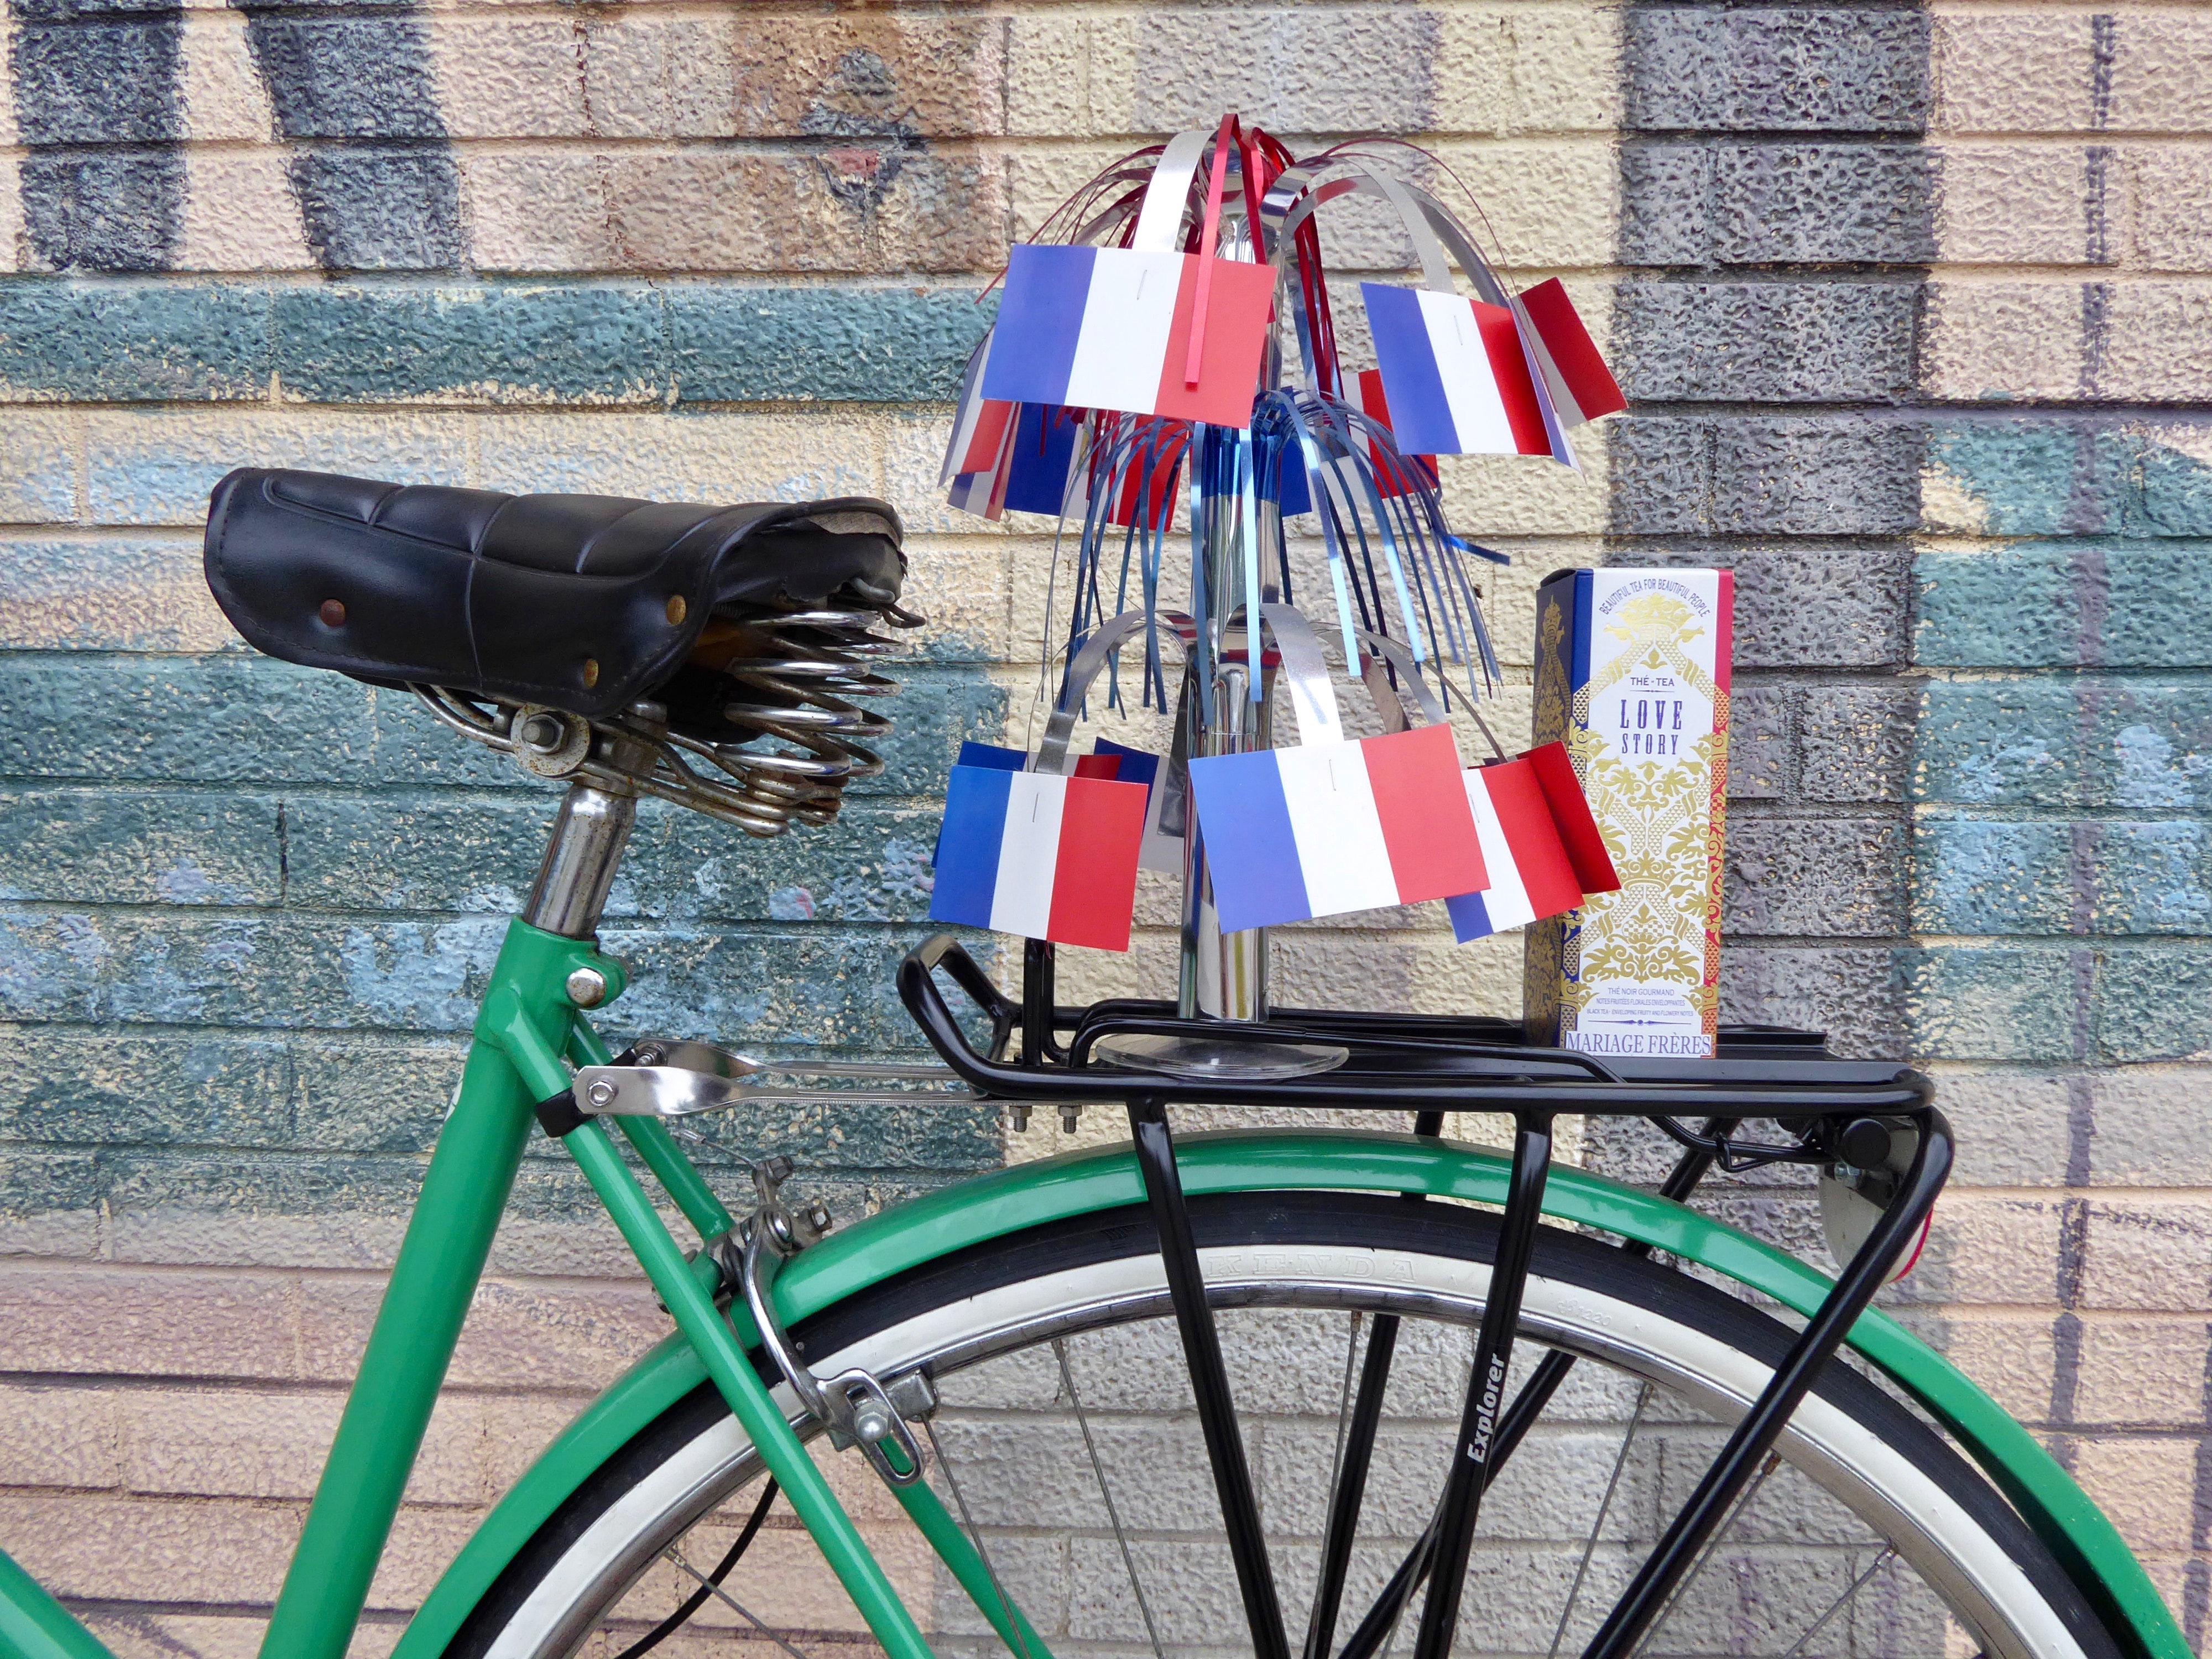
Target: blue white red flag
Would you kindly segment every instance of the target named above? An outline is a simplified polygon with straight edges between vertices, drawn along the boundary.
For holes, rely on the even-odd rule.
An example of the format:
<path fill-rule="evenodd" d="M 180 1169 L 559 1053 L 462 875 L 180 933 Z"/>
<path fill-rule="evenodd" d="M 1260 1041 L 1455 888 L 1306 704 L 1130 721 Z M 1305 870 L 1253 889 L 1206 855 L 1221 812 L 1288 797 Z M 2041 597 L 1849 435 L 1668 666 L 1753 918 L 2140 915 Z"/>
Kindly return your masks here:
<path fill-rule="evenodd" d="M 1368 283 L 1361 286 L 1395 437 L 1401 451 L 1427 454 L 1456 453 L 1551 455 L 1557 452 L 1516 320 L 1509 309 L 1448 293 Z"/>
<path fill-rule="evenodd" d="M 985 398 L 1166 416 L 1240 428 L 1249 426 L 1275 283 L 1273 267 L 1173 252 L 1025 244 L 1012 247 L 992 348 L 980 382 Z M 1202 322 L 1195 322 L 1201 275 L 1207 276 L 1208 294 Z M 1194 326 L 1200 342 L 1193 380 L 1190 343 Z"/>
<path fill-rule="evenodd" d="M 1146 801 L 1145 787 L 1106 777 L 1035 773 L 990 764 L 952 768 L 944 825 L 938 844 L 930 919 L 1116 951 L 1128 949 L 1139 850 Z"/>
<path fill-rule="evenodd" d="M 1448 897 L 1447 907 L 1457 940 L 1462 943 L 1577 908 L 1587 894 L 1618 890 L 1620 881 L 1563 744 L 1552 744 L 1516 759 L 1468 770 L 1463 775 L 1490 883 L 1484 890 Z"/>
<path fill-rule="evenodd" d="M 1440 725 L 1353 742 L 1327 742 L 1190 761 L 1189 774 L 1221 927 L 1224 932 L 1449 896 L 1487 885 L 1482 853 L 1451 732 Z"/>

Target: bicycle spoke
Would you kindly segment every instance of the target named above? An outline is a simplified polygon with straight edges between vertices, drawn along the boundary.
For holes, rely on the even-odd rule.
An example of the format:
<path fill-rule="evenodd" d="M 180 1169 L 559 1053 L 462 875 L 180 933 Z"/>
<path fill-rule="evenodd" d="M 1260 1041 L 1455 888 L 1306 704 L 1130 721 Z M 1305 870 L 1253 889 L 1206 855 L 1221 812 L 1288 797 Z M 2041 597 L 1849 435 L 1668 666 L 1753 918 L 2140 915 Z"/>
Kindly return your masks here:
<path fill-rule="evenodd" d="M 695 1591 L 671 1614 L 636 1642 L 622 1650 L 616 1659 L 640 1659 L 681 1626 L 708 1601 L 711 1589 L 722 1583 L 750 1545 L 766 1517 L 780 1489 L 773 1477 L 766 1481 L 761 1496 L 734 1544 L 708 1577 L 707 1587 Z"/>
<path fill-rule="evenodd" d="M 662 1553 L 674 1565 L 745 1620 L 794 1659 L 811 1659 L 809 1656 L 797 1649 L 748 1608 L 736 1600 L 721 1584 L 714 1583 L 688 1562 L 677 1546 L 672 1545 Z"/>
<path fill-rule="evenodd" d="M 1780 1466 L 1780 1457 L 1770 1452 L 1705 1545 L 1634 1648 L 1629 1659 L 1639 1659 L 1702 1573 L 1737 1521 L 1743 1516 L 1770 1475 Z"/>
<path fill-rule="evenodd" d="M 1844 1589 L 1782 1656 L 1782 1659 L 1793 1659 L 1840 1608 L 1853 1599 L 1860 1589 L 1873 1577 L 1896 1553 L 1893 1546 L 1886 1545 L 1871 1564 Z"/>
<path fill-rule="evenodd" d="M 1096 1480 L 1146 1626 L 1155 1659 L 1164 1659 L 1164 1646 L 1142 1586 L 1132 1551 L 1109 1486 L 1092 1433 L 1076 1386 L 1064 1342 L 1056 1337 L 1050 1343 L 1057 1359 L 1060 1372 L 1074 1410 Z"/>
<path fill-rule="evenodd" d="M 1547 1658 L 1556 1659 L 1627 1460 L 1651 1393 L 1651 1384 L 1647 1381 L 1641 1385 L 1623 1443 L 1609 1477 L 1595 1522 L 1583 1549 Z"/>
<path fill-rule="evenodd" d="M 1340 1403 L 1335 1453 L 1333 1462 L 1321 1564 L 1310 1614 L 1304 1659 L 1325 1659 L 1333 1638 L 1397 1334 L 1398 1322 L 1392 1315 L 1377 1316 L 1370 1335 L 1355 1405 L 1352 1383 L 1364 1316 L 1356 1310 L 1352 1315 Z"/>
<path fill-rule="evenodd" d="M 992 1589 L 1022 1659 L 1033 1659 L 1013 1606 L 992 1560 L 979 1528 L 974 1522 L 956 1473 L 938 1437 L 933 1419 L 925 1418 L 923 1426 L 939 1468 L 943 1470 L 963 1521 L 990 1582 Z"/>

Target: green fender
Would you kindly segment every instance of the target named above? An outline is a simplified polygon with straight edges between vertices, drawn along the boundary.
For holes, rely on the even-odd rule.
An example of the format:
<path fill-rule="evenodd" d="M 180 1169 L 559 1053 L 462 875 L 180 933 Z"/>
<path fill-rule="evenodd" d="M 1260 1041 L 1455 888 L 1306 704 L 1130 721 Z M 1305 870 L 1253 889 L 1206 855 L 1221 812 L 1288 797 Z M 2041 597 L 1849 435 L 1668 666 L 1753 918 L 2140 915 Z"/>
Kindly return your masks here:
<path fill-rule="evenodd" d="M 2110 1522 L 2038 1442 L 1956 1369 L 1878 1310 L 1858 1321 L 1849 1343 L 1937 1419 L 2003 1491 L 2123 1638 L 2131 1634 L 2139 1659 L 2193 1659 L 2188 1644 L 2154 1586 Z M 775 1279 L 775 1297 L 785 1321 L 796 1322 L 883 1279 L 978 1243 L 1069 1217 L 1142 1203 L 1142 1182 L 1127 1147 L 1106 1147 L 1013 1166 L 901 1204 L 839 1231 L 787 1264 Z M 649 1352 L 560 1436 L 489 1516 L 408 1626 L 392 1659 L 436 1659 L 485 1591 L 535 1531 L 605 1461 L 706 1376 L 690 1348 L 673 1335 Z M 1291 1133 L 1235 1131 L 1179 1138 L 1179 1169 L 1190 1194 L 1307 1188 L 1413 1194 L 1504 1204 L 1510 1159 L 1498 1152 L 1411 1135 L 1345 1132 Z M 1826 1293 L 1831 1280 L 1799 1260 L 1685 1206 L 1571 1168 L 1555 1167 L 1547 1183 L 1544 1210 L 1552 1218 L 1645 1243 L 1730 1278 L 1801 1314 L 1809 1314 Z"/>

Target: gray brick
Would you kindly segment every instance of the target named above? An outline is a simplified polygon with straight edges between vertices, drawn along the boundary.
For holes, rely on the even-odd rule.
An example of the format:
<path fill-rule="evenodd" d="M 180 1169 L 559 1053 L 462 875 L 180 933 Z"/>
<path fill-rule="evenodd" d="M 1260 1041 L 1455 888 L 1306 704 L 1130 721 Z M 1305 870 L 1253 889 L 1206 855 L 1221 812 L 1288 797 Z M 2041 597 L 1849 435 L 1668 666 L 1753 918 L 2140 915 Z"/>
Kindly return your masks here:
<path fill-rule="evenodd" d="M 446 132 L 436 106 L 428 30 L 420 17 L 405 14 L 325 17 L 274 14 L 256 9 L 249 25 L 252 50 L 270 85 L 279 125 L 285 139 L 344 138 L 441 139 Z"/>
<path fill-rule="evenodd" d="M 1917 132 L 1925 126 L 1929 101 L 1929 24 L 1917 10 L 1805 7 L 1746 9 L 1639 7 L 1626 15 L 1623 54 L 1629 89 L 1628 127 L 1638 130 L 1745 130 Z"/>
<path fill-rule="evenodd" d="M 1709 263 L 1712 243 L 1711 198 L 1714 150 L 1705 145 L 1629 140 L 1620 153 L 1622 201 L 1619 248 L 1622 264 L 1648 266 L 1692 266 Z"/>
<path fill-rule="evenodd" d="M 2075 897 L 2069 873 L 2071 835 L 2067 824 L 1946 817 L 1921 823 L 1915 832 L 1912 928 L 1917 933 L 1959 935 L 2063 934 L 2071 930 Z"/>
<path fill-rule="evenodd" d="M 1793 791 L 1796 753 L 1795 711 L 1802 694 L 1796 687 L 1761 683 L 1745 684 L 1739 679 L 1730 695 L 1728 750 L 1729 794 L 1730 800 L 1768 800 L 1786 797 Z"/>
<path fill-rule="evenodd" d="M 295 187 L 308 240 L 322 268 L 333 271 L 451 270 L 462 264 L 465 256 L 460 214 L 459 178 L 453 156 L 442 149 L 346 146 L 306 151 L 294 165 Z"/>
<path fill-rule="evenodd" d="M 1825 802 L 1898 802 L 1905 800 L 1920 693 L 1916 686 L 1903 683 L 1870 685 L 1819 684 L 1804 689 L 1800 719 L 1801 788 L 1805 799 Z"/>
<path fill-rule="evenodd" d="M 1723 1021 L 1777 1024 L 1826 1031 L 1834 1052 L 1855 1058 L 1903 1058 L 1905 1053 L 1905 985 L 1893 951 L 1884 947 L 1791 947 L 1754 945 L 1724 949 L 1722 958 L 1721 1014 Z"/>
<path fill-rule="evenodd" d="M 1834 281 L 1751 283 L 1637 279 L 1622 283 L 1616 303 L 1617 373 L 1632 399 L 1800 402 L 1887 401 L 1905 395 L 1913 388 L 1918 287 L 1900 282 Z"/>
<path fill-rule="evenodd" d="M 92 23 L 20 24 L 13 46 L 16 102 L 23 143 L 33 145 L 175 142 L 186 137 L 177 82 L 182 44 L 181 19 L 167 17 L 141 21 L 108 20 Z"/>
<path fill-rule="evenodd" d="M 1899 145 L 1759 144 L 1717 147 L 1712 155 L 1712 263 L 1728 264 L 1857 263 L 1925 263 L 1937 257 L 1934 228 L 1935 162 L 1929 152 Z"/>
<path fill-rule="evenodd" d="M 29 269 L 142 273 L 167 269 L 174 257 L 183 216 L 185 181 L 182 152 L 169 150 L 34 153 L 24 158 L 21 178 Z"/>
<path fill-rule="evenodd" d="M 0 787 L 0 892 L 9 897 L 76 903 L 270 905 L 280 902 L 282 878 L 276 800 L 270 797 L 93 789 L 29 790 Z"/>
<path fill-rule="evenodd" d="M 1714 465 L 1713 527 L 1723 532 L 1804 536 L 1898 536 L 1911 532 L 1918 525 L 1921 434 L 1907 422 L 1840 415 L 1790 418 L 1747 417 L 1718 426 Z"/>
<path fill-rule="evenodd" d="M 1736 573 L 1735 665 L 1747 668 L 1882 666 L 1902 660 L 1908 555 L 1902 546 L 1826 546 L 1784 543 L 1753 547 L 1668 546 L 1661 550 L 1622 549 L 1610 557 L 1613 564 L 1732 568 Z"/>
<path fill-rule="evenodd" d="M 1638 412 L 1608 422 L 1612 528 L 1623 533 L 1656 535 L 1711 532 L 1712 526 L 1716 434 L 1710 420 L 1661 416 Z"/>
<path fill-rule="evenodd" d="M 1791 819 L 1764 817 L 1739 818 L 1728 828 L 1723 929 L 1730 935 L 1859 937 L 1893 935 L 1903 931 L 1905 831 L 1895 821 L 1872 819 Z"/>

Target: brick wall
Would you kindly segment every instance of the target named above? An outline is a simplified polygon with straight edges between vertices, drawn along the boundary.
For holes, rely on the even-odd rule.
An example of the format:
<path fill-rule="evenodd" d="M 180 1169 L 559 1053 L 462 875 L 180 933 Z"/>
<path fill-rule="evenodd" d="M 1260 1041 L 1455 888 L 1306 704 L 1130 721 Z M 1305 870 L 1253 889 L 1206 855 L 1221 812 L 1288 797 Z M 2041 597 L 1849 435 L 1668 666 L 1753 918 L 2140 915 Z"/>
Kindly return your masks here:
<path fill-rule="evenodd" d="M 1528 463 L 1448 463 L 1455 524 L 1516 557 L 1488 593 L 1504 655 L 1524 678 L 1535 579 L 1599 559 L 1733 563 L 1742 574 L 1726 994 L 1733 1015 L 1824 1024 L 1852 1051 L 1919 1057 L 1941 1074 L 1965 1158 L 1907 1311 L 2016 1414 L 2044 1429 L 2137 1546 L 2201 1645 L 2209 1584 L 2212 1133 L 2195 1115 L 2212 1043 L 2211 638 L 2184 586 L 2210 534 L 2211 16 L 2184 7 L 1484 5 L 745 7 L 117 8 L 95 0 L 11 0 L 0 141 L 0 1010 L 16 1046 L 0 1086 L 0 1541 L 132 1650 L 245 1651 L 275 1584 L 442 1103 L 501 915 L 526 887 L 550 804 L 386 694 L 252 658 L 200 589 L 194 525 L 213 479 L 248 461 L 411 479 L 707 499 L 880 492 L 909 516 L 918 600 L 939 623 L 901 698 L 895 765 L 836 830 L 767 846 L 650 812 L 607 934 L 641 980 L 622 1020 L 754 1043 L 874 1051 L 902 1040 L 887 965 L 920 933 L 933 799 L 953 743 L 1028 709 L 1049 526 L 988 527 L 933 500 L 945 393 L 981 319 L 969 295 L 1070 185 L 1136 142 L 1235 107 L 1297 140 L 1374 129 L 1422 137 L 1476 186 L 1515 271 L 1565 276 L 1602 327 L 1636 404 L 1575 477 Z M 377 1593 L 374 1651 L 532 1449 L 662 1326 L 557 1160 L 532 1160 Z M 1516 951 L 1387 921 L 1287 933 L 1278 957 L 1290 995 L 1510 1009 Z M 994 1124 L 955 1115 L 735 1123 L 731 1145 L 793 1151 L 847 1214 L 1009 1154 Z M 1157 894 L 1134 956 L 1070 968 L 1094 989 L 1158 981 L 1172 948 Z M 1799 1194 L 1756 1187 L 1726 1201 L 1777 1237 L 1811 1239 Z M 1636 1173 L 1642 1142 L 1601 1135 L 1588 1157 Z M 1350 237 L 1339 254 L 1387 265 L 1388 246 Z"/>

